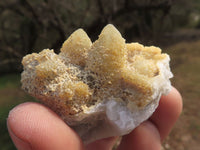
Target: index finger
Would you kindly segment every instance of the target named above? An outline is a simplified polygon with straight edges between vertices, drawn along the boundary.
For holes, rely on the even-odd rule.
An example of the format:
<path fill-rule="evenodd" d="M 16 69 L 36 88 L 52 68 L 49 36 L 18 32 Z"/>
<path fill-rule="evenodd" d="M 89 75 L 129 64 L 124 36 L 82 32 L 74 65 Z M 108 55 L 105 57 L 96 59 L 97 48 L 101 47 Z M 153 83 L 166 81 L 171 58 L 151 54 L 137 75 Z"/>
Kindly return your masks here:
<path fill-rule="evenodd" d="M 166 96 L 162 96 L 158 107 L 150 119 L 146 121 L 140 125 L 129 134 L 124 136 L 123 137 L 121 143 L 118 148 L 118 150 L 125 150 L 123 149 L 130 150 L 134 149 L 137 150 L 144 150 L 148 149 L 159 150 L 161 147 L 161 142 L 169 133 L 175 122 L 180 114 L 182 110 L 182 99 L 178 91 L 174 88 L 173 88 L 171 92 Z"/>
<path fill-rule="evenodd" d="M 160 134 L 161 140 L 162 141 L 168 135 L 177 119 L 182 111 L 182 98 L 179 92 L 173 87 L 171 91 L 168 95 L 164 96 L 162 96 L 158 107 L 150 119 L 154 124 L 157 128 Z"/>

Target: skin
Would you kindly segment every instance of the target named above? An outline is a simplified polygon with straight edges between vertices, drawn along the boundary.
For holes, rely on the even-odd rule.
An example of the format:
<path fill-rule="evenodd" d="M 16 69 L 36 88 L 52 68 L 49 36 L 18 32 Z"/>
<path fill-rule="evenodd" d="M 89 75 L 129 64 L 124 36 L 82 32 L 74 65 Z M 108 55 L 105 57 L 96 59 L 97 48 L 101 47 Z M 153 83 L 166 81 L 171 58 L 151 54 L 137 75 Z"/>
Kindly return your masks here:
<path fill-rule="evenodd" d="M 111 150 L 116 141 L 118 137 L 112 137 L 96 141 L 88 145 L 84 146 L 81 140 L 77 134 L 68 126 L 52 111 L 48 108 L 40 104 L 31 102 L 27 102 L 19 105 L 12 109 L 9 114 L 7 121 L 8 130 L 13 141 L 18 150 L 56 150 L 54 149 L 64 150 Z M 178 118 L 182 110 L 182 99 L 178 91 L 174 87 L 171 92 L 166 96 L 162 96 L 158 107 L 150 119 L 144 122 L 130 133 L 130 134 L 123 136 L 120 144 L 117 150 L 160 150 L 162 142 L 170 132 L 174 124 Z"/>

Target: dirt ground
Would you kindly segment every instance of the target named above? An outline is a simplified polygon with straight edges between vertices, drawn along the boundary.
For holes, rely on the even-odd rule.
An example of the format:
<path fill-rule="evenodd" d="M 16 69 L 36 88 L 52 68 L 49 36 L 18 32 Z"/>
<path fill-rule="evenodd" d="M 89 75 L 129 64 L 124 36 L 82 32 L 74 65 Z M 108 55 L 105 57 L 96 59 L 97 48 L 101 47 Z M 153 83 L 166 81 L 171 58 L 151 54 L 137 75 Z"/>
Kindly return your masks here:
<path fill-rule="evenodd" d="M 163 145 L 164 149 L 169 150 L 200 150 L 200 113 L 199 109 L 200 105 L 200 90 L 199 92 L 200 86 L 200 52 L 199 45 L 200 47 L 200 42 L 198 39 L 197 41 L 181 42 L 172 46 L 166 48 L 170 55 L 172 60 L 171 63 L 172 70 L 174 74 L 174 77 L 172 81 L 173 85 L 179 90 L 183 98 L 183 111 L 180 117 L 172 131 L 170 135 L 166 140 Z"/>

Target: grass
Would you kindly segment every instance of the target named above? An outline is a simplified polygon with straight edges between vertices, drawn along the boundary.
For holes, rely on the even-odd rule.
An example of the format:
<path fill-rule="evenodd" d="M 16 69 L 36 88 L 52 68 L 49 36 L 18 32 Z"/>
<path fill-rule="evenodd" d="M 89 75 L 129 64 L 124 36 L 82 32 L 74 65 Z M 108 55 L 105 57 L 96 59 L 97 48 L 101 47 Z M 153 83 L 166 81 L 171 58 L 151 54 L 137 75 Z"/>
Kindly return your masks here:
<path fill-rule="evenodd" d="M 20 75 L 18 74 L 6 74 L 8 75 L 1 76 L 0 79 L 0 90 L 6 88 L 16 88 L 20 86 Z"/>
<path fill-rule="evenodd" d="M 13 150 L 15 149 L 14 145 L 11 140 L 9 136 L 7 131 L 6 120 L 9 110 L 14 106 L 10 105 L 12 106 L 2 107 L 1 105 L 0 110 L 0 128 L 1 126 L 0 133 L 0 144 L 1 150 Z"/>

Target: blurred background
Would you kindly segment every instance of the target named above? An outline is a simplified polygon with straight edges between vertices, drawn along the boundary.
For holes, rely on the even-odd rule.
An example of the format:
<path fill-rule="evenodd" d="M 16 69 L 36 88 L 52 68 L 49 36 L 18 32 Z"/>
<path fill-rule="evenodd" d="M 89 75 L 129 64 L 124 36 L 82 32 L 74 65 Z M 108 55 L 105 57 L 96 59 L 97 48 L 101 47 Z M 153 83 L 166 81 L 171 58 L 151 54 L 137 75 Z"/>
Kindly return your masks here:
<path fill-rule="evenodd" d="M 183 97 L 184 106 L 182 115 L 177 122 L 170 135 L 163 144 L 163 149 L 170 150 L 197 150 L 200 146 L 200 113 L 199 109 L 200 105 L 200 36 L 200 0 L 72 0 L 1 0 L 0 3 L 0 150 L 16 150 L 7 132 L 6 124 L 6 120 L 9 110 L 18 104 L 27 101 L 35 101 L 35 99 L 29 96 L 20 89 L 20 74 L 23 70 L 21 63 L 22 57 L 29 53 L 38 52 L 45 48 L 50 48 L 58 52 L 62 44 L 71 33 L 78 28 L 83 28 L 88 34 L 92 41 L 96 40 L 100 32 L 105 25 L 109 23 L 114 24 L 128 42 L 139 42 L 148 46 L 153 45 L 161 47 L 164 53 L 165 52 L 171 55 L 171 66 L 174 76 L 172 83 L 181 93 Z"/>

